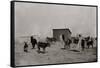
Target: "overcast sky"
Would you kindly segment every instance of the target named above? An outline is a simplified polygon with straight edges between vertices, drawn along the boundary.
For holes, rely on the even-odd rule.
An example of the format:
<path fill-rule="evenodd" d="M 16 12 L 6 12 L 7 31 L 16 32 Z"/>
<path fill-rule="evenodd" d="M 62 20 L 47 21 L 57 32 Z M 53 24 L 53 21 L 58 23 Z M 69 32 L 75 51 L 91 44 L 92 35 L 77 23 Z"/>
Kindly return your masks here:
<path fill-rule="evenodd" d="M 88 36 L 88 35 L 92 36 L 96 36 L 96 8 L 94 7 L 89 7 L 79 6 L 63 5 L 46 4 L 30 3 L 22 3 L 19 2 L 15 3 L 15 30 L 16 36 L 34 35 L 39 35 L 44 37 L 47 36 L 52 36 L 52 29 L 69 28 L 71 31 L 73 36 L 74 35 L 78 34 L 80 33 L 84 35 L 82 36 Z"/>

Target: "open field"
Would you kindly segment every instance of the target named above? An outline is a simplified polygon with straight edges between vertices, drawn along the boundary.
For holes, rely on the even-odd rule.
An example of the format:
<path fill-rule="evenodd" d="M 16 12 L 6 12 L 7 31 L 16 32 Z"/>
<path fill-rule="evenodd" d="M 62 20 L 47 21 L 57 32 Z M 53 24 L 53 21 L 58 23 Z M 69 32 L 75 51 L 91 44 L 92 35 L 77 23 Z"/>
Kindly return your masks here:
<path fill-rule="evenodd" d="M 18 40 L 15 45 L 15 63 L 17 66 L 30 65 L 34 65 L 49 64 L 64 63 L 68 63 L 83 62 L 87 62 L 96 61 L 97 57 L 96 56 L 96 45 L 94 48 L 86 49 L 84 50 L 86 51 L 78 52 L 74 51 L 70 49 L 65 49 L 67 50 L 60 49 L 64 47 L 63 46 L 60 42 L 56 42 L 51 44 L 51 47 L 47 47 L 46 49 L 46 53 L 44 54 L 40 53 L 39 55 L 37 52 L 37 47 L 34 48 L 36 49 L 30 49 L 32 48 L 32 44 L 31 46 L 30 42 L 28 42 L 29 47 L 28 50 L 30 52 L 26 53 L 23 51 L 23 48 L 24 44 L 22 39 L 22 42 L 18 42 Z M 71 49 L 73 45 L 74 44 L 71 44 Z"/>

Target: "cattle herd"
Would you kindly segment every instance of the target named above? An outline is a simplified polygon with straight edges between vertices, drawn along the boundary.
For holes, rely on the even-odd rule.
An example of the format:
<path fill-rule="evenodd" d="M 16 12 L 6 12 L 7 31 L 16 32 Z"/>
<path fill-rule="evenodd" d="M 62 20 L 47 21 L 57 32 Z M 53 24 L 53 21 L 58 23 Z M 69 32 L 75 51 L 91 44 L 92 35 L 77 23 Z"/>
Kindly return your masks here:
<path fill-rule="evenodd" d="M 93 49 L 94 45 L 94 41 L 98 40 L 97 39 L 89 36 L 87 37 L 82 37 L 81 40 L 80 39 L 80 37 L 70 37 L 72 38 L 65 40 L 67 41 L 63 40 L 64 44 L 63 47 L 64 45 L 64 49 L 70 49 L 71 44 L 75 44 L 78 45 L 79 41 L 80 41 L 81 41 L 80 46 L 81 46 L 81 50 L 84 51 L 85 48 L 89 49 L 91 46 Z M 30 40 L 32 46 L 32 50 L 33 49 L 37 48 L 37 52 L 40 53 L 45 53 L 47 47 L 50 47 L 52 42 L 54 42 L 54 43 L 58 41 L 57 39 L 49 37 L 46 38 L 46 42 L 44 42 L 38 41 L 37 43 L 37 39 L 32 36 L 31 35 Z M 27 42 L 24 42 L 24 46 L 23 49 L 24 47 L 24 52 L 28 53 L 28 46 Z M 42 50 L 41 51 L 41 49 L 42 49 Z"/>

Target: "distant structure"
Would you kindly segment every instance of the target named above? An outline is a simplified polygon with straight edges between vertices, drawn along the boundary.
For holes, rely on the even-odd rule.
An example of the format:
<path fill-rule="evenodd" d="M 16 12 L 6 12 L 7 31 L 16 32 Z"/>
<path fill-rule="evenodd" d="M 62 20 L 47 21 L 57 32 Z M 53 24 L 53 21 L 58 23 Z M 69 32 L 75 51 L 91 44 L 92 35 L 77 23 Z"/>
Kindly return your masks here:
<path fill-rule="evenodd" d="M 60 40 L 60 36 L 64 36 L 64 38 L 65 42 L 68 38 L 71 38 L 71 31 L 69 29 L 65 28 L 66 29 L 53 29 L 53 37 L 57 39 L 58 40 Z"/>

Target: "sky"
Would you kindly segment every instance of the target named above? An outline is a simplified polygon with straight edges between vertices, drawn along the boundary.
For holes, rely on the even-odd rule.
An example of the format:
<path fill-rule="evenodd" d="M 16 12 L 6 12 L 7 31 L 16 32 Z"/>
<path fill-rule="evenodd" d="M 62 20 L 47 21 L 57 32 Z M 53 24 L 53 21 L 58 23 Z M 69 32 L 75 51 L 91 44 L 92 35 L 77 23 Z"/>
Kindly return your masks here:
<path fill-rule="evenodd" d="M 48 36 L 52 37 L 52 29 L 58 29 L 65 28 L 69 28 L 72 33 L 72 36 L 75 36 L 77 34 L 82 34 L 84 36 L 89 36 L 87 35 L 94 36 L 95 38 L 96 34 L 96 7 L 92 7 L 80 6 L 64 5 L 60 5 L 48 4 L 32 3 L 24 3 L 16 2 L 15 5 L 15 36 L 23 36 L 38 35 L 42 37 L 44 37 Z"/>

